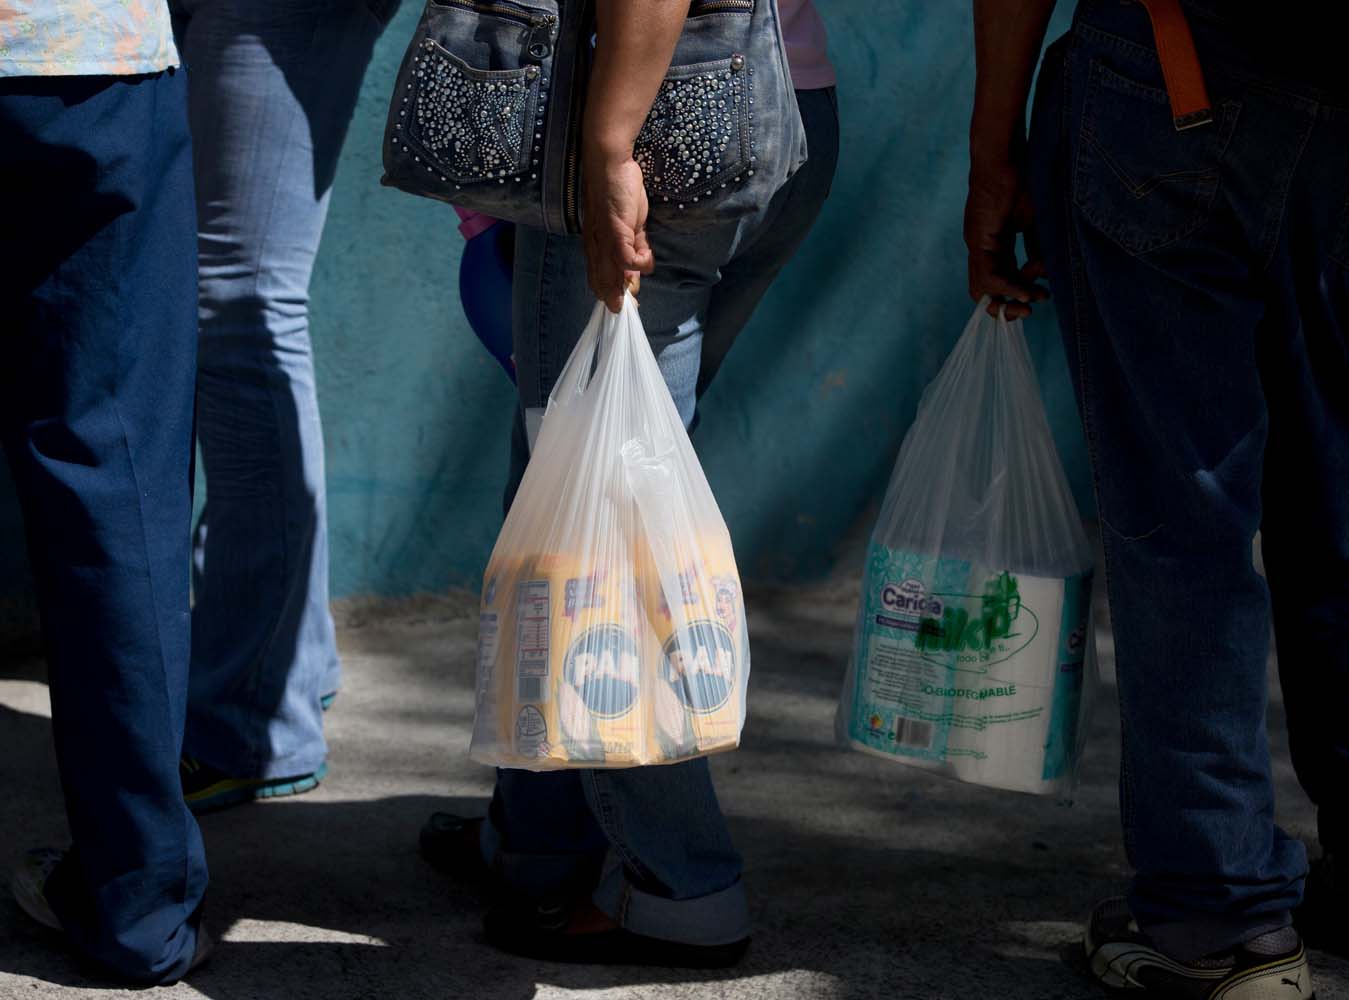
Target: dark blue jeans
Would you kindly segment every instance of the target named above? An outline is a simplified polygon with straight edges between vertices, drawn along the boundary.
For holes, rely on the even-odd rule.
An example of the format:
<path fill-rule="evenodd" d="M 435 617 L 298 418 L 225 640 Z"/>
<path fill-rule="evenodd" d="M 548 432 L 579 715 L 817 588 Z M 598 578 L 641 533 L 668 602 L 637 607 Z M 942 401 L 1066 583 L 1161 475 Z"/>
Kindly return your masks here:
<path fill-rule="evenodd" d="M 0 220 L 0 299 L 5 303 L 0 378 L 0 426 L 22 505 L 45 638 L 56 750 L 74 848 L 47 884 L 49 902 L 77 948 L 124 976 L 145 982 L 169 981 L 183 974 L 196 948 L 197 911 L 208 877 L 199 830 L 182 797 L 177 765 L 185 722 L 189 650 L 188 563 L 196 321 L 196 255 L 191 154 L 187 131 L 185 78 L 181 72 L 141 78 L 16 78 L 0 81 L 0 190 L 7 194 Z"/>
<path fill-rule="evenodd" d="M 1341 838 L 1349 764 L 1349 283 L 1349 102 L 1260 62 L 1260 51 L 1237 27 L 1195 4 L 1187 5 L 1216 114 L 1212 125 L 1175 131 L 1145 11 L 1138 4 L 1083 0 L 1072 31 L 1048 51 L 1030 135 L 1037 216 L 1094 465 L 1114 629 L 1123 730 L 1121 807 L 1126 846 L 1137 873 L 1130 898 L 1134 914 L 1161 947 L 1181 959 L 1224 948 L 1285 923 L 1300 898 L 1306 866 L 1304 847 L 1277 827 L 1266 724 L 1270 619 L 1273 613 L 1294 762 L 1303 785 L 1320 810 L 1323 839 Z M 1268 578 L 1258 572 L 1252 556 L 1260 532 Z"/>

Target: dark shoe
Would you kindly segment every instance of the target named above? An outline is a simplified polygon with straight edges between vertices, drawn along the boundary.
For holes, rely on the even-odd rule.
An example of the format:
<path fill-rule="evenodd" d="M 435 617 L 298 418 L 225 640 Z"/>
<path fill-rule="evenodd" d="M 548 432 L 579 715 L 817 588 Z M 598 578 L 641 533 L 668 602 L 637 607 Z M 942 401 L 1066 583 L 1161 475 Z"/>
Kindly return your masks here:
<path fill-rule="evenodd" d="M 722 945 L 694 945 L 663 940 L 633 933 L 619 927 L 589 903 L 569 906 L 560 896 L 534 902 L 513 901 L 492 907 L 484 916 L 484 933 L 488 943 L 511 954 L 539 960 L 576 964 L 653 966 L 694 969 L 725 969 L 739 962 L 748 949 L 750 938 Z"/>
<path fill-rule="evenodd" d="M 193 814 L 203 814 L 260 799 L 298 795 L 316 789 L 327 773 L 327 763 L 322 764 L 317 771 L 304 775 L 270 779 L 233 778 L 216 769 L 189 756 L 180 758 L 180 775 L 185 800 Z"/>
<path fill-rule="evenodd" d="M 64 932 L 48 901 L 45 892 L 46 882 L 65 855 L 65 851 L 47 848 L 30 850 L 14 872 L 11 881 L 12 893 L 20 908 L 36 922 L 52 930 Z M 192 960 L 184 975 L 194 972 L 208 961 L 214 950 L 214 941 L 204 925 L 198 925 L 196 946 Z"/>
<path fill-rule="evenodd" d="M 467 887 L 479 890 L 491 889 L 497 880 L 482 856 L 481 843 L 482 818 L 467 818 L 443 812 L 434 812 L 420 830 L 419 847 L 421 855 L 432 867 Z"/>
<path fill-rule="evenodd" d="M 1303 904 L 1294 913 L 1294 922 L 1309 948 L 1327 951 L 1349 959 L 1349 866 L 1349 857 L 1336 853 L 1328 853 L 1318 861 L 1314 862 L 1305 883 Z"/>
<path fill-rule="evenodd" d="M 1160 952 L 1138 928 L 1123 897 L 1103 901 L 1091 915 L 1084 941 L 1087 961 L 1093 978 L 1112 991 L 1126 991 L 1135 996 L 1141 989 L 1156 996 L 1178 1000 L 1315 1000 L 1305 949 L 1296 931 L 1291 928 L 1265 934 L 1227 953 L 1188 963 L 1179 962 Z"/>

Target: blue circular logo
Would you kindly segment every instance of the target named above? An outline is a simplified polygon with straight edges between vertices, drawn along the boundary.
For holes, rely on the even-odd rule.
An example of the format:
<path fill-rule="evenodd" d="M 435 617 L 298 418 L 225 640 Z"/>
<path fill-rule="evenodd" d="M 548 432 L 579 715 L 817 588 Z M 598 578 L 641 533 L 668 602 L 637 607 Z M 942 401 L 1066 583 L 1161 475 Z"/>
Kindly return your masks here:
<path fill-rule="evenodd" d="M 591 713 L 597 718 L 612 719 L 626 715 L 636 701 L 639 679 L 639 657 L 636 643 L 627 629 L 615 624 L 603 624 L 586 629 L 571 645 L 564 664 L 564 680 L 576 690 Z"/>
<path fill-rule="evenodd" d="M 714 712 L 726 704 L 736 679 L 736 653 L 734 641 L 728 629 L 718 621 L 699 620 L 690 623 L 685 631 L 671 636 L 664 646 L 664 674 L 684 705 L 695 713 L 704 714 Z"/>

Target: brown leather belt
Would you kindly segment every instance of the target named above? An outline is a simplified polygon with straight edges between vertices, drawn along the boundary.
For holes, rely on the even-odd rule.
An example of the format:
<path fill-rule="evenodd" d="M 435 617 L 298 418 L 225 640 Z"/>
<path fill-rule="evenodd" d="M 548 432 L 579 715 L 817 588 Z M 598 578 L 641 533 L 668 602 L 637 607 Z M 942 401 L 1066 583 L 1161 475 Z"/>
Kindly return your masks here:
<path fill-rule="evenodd" d="M 1150 16 L 1156 46 L 1170 102 L 1175 129 L 1179 131 L 1210 123 L 1214 117 L 1192 35 L 1179 0 L 1139 0 Z"/>

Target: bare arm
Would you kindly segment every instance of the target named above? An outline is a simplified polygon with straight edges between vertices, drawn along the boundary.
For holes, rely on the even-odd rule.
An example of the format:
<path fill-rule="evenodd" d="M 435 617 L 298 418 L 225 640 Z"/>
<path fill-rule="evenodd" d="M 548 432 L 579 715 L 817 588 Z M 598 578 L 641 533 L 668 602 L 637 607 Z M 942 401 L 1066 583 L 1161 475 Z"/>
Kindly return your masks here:
<path fill-rule="evenodd" d="M 639 273 L 651 273 L 655 261 L 646 239 L 647 199 L 640 168 L 633 158 L 633 146 L 668 69 L 688 11 L 688 0 L 598 0 L 596 53 L 583 126 L 582 149 L 585 182 L 583 232 L 591 290 L 613 311 L 620 309 L 625 282 Z"/>
<path fill-rule="evenodd" d="M 1056 0 L 974 0 L 976 63 L 976 88 L 970 135 L 971 171 L 963 232 L 969 253 L 969 292 L 975 300 L 987 294 L 995 299 L 991 311 L 1005 301 L 1009 319 L 1028 315 L 1032 305 L 1049 294 L 1035 281 L 1044 274 L 1033 232 L 1033 215 L 1025 182 L 1025 112 L 1030 86 Z M 1026 234 L 1028 259 L 1024 266 L 1017 266 L 1015 249 L 1018 232 Z"/>

